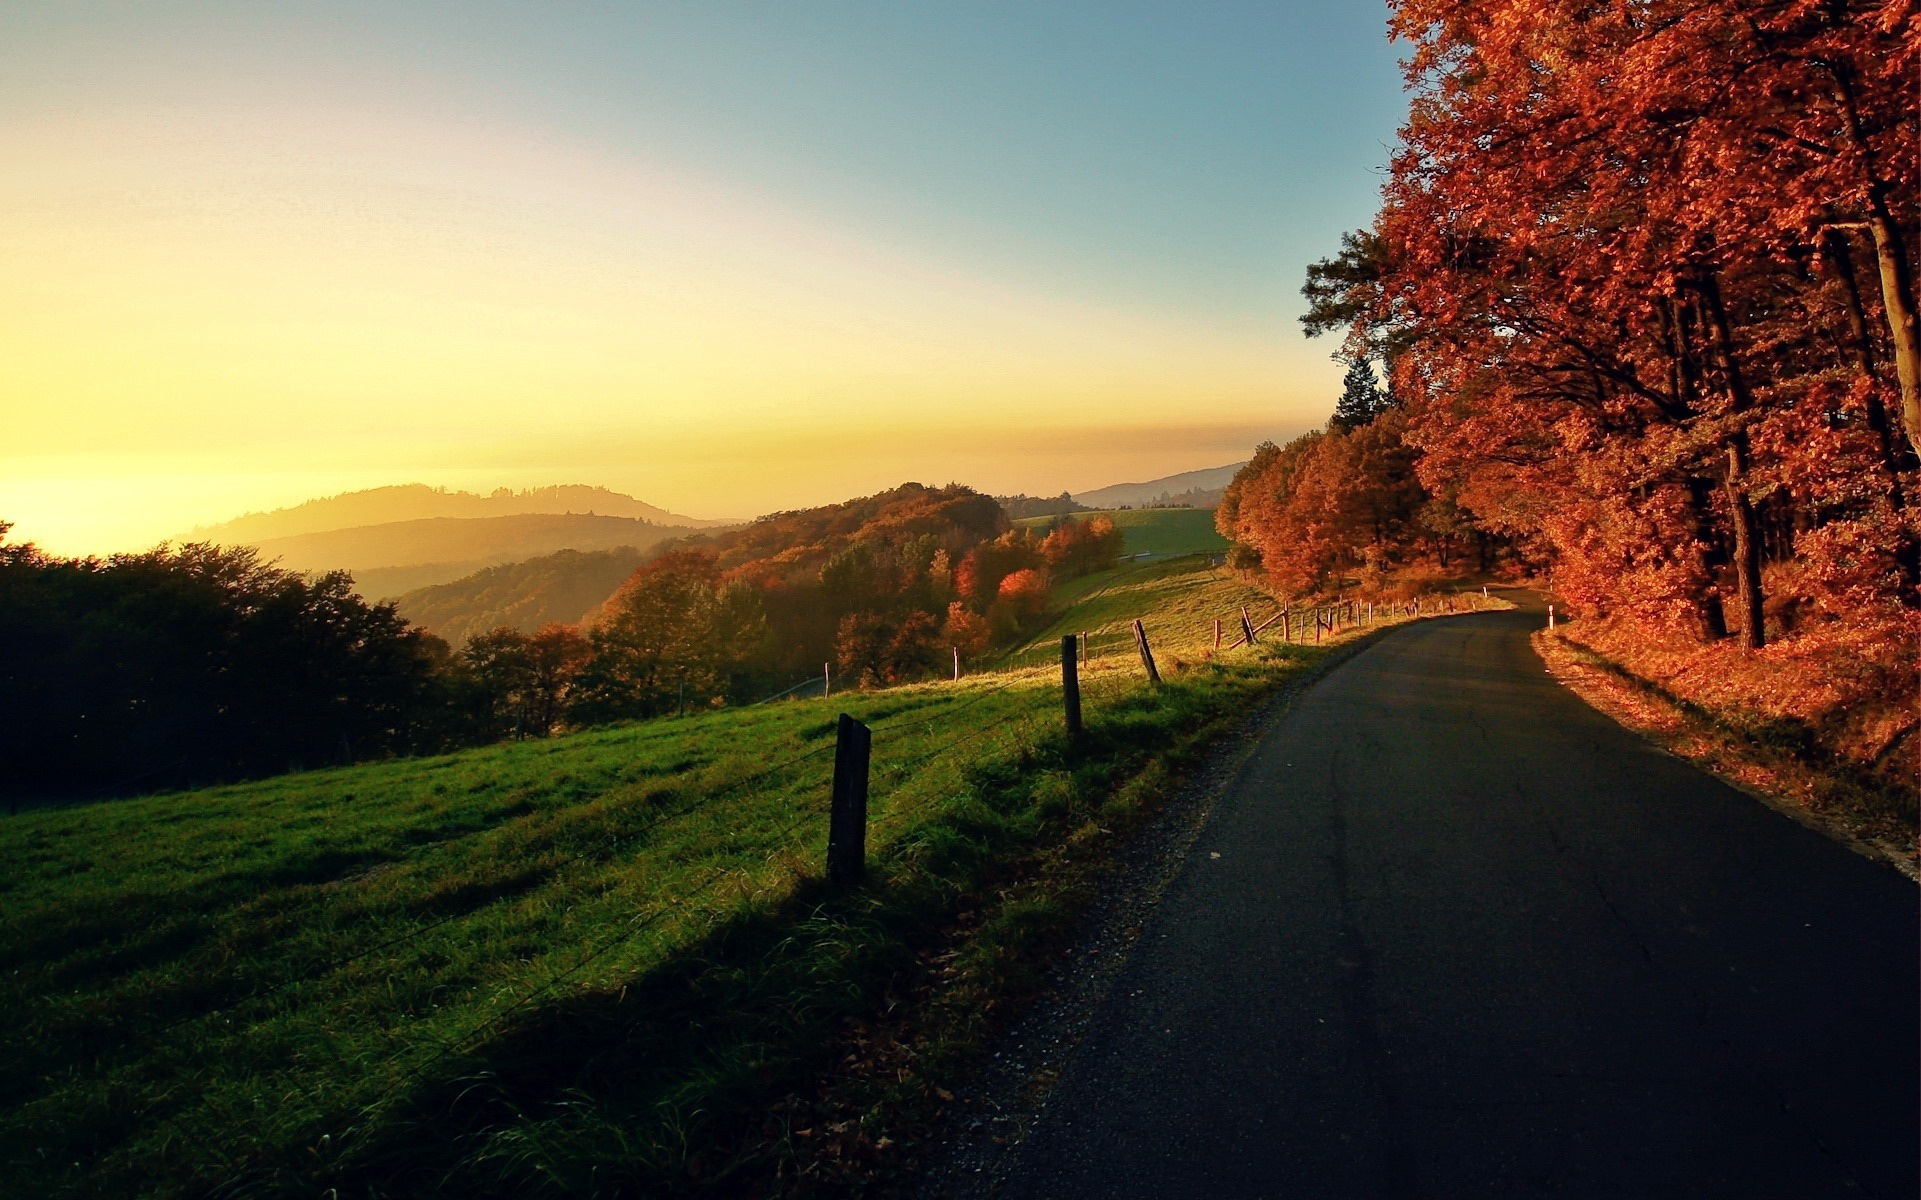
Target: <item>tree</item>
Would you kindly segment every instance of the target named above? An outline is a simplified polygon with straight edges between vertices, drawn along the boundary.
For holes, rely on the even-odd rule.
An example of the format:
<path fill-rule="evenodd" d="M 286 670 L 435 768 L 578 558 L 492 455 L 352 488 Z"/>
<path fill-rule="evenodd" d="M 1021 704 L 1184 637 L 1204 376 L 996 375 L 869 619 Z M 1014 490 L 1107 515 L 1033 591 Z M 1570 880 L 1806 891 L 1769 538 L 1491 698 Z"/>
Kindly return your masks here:
<path fill-rule="evenodd" d="M 1418 517 L 1431 501 L 1416 476 L 1416 450 L 1403 439 L 1406 417 L 1391 410 L 1355 430 L 1331 425 L 1328 431 L 1311 433 L 1269 453 L 1259 452 L 1229 487 L 1235 502 L 1230 522 L 1222 529 L 1242 552 L 1231 555 L 1239 565 L 1258 563 L 1278 586 L 1293 593 L 1325 587 L 1335 576 L 1365 569 L 1372 574 L 1412 561 L 1432 548 Z"/>
<path fill-rule="evenodd" d="M 11 716 L 0 730 L 4 786 L 10 795 L 112 794 L 250 777 L 306 766 L 353 761 L 442 745 L 446 644 L 406 625 L 390 604 L 370 604 L 353 592 L 350 578 L 337 572 L 312 579 L 261 564 L 252 550 L 190 544 L 104 559 L 57 559 L 29 546 L 0 546 L 0 704 Z"/>
<path fill-rule="evenodd" d="M 1410 409 L 1422 480 L 1483 526 L 1550 545 L 1557 581 L 1594 612 L 1625 608 L 1718 635 L 1731 610 L 1749 647 L 1766 642 L 1769 565 L 1822 554 L 1818 569 L 1796 573 L 1805 607 L 1840 614 L 1844 601 L 1914 604 L 1921 557 L 1911 506 L 1915 463 L 1890 417 L 1913 393 L 1899 364 L 1912 338 L 1917 119 L 1907 86 L 1918 60 L 1903 6 L 1659 1 L 1628 6 L 1545 6 L 1529 0 L 1397 0 L 1392 30 L 1413 48 L 1406 68 L 1414 94 L 1379 216 L 1370 230 L 1344 239 L 1340 257 L 1309 269 L 1309 331 L 1346 330 L 1349 351 L 1384 351 L 1395 392 Z M 1857 280 L 1855 237 L 1869 245 L 1881 267 L 1879 294 Z"/>
<path fill-rule="evenodd" d="M 742 648 L 721 641 L 718 569 L 712 556 L 696 549 L 668 553 L 641 568 L 610 602 L 603 616 L 587 633 L 590 653 L 575 682 L 568 710 L 569 719 L 581 724 L 598 724 L 659 715 L 676 709 L 687 696 L 701 703 L 722 693 L 726 663 Z"/>
<path fill-rule="evenodd" d="M 1344 391 L 1337 403 L 1330 421 L 1332 427 L 1349 431 L 1368 424 L 1386 408 L 1386 396 L 1377 381 L 1368 359 L 1356 357 L 1351 362 L 1344 378 Z"/>
<path fill-rule="evenodd" d="M 1109 567 L 1117 563 L 1124 545 L 1124 536 L 1109 517 L 1102 515 L 1083 521 L 1065 515 L 1053 522 L 1039 546 L 1039 554 L 1054 579 L 1073 578 Z"/>
<path fill-rule="evenodd" d="M 1043 569 L 1024 567 L 1005 575 L 998 584 L 996 597 L 986 615 L 989 626 L 999 638 L 1010 638 L 1031 624 L 1045 612 L 1051 583 Z"/>

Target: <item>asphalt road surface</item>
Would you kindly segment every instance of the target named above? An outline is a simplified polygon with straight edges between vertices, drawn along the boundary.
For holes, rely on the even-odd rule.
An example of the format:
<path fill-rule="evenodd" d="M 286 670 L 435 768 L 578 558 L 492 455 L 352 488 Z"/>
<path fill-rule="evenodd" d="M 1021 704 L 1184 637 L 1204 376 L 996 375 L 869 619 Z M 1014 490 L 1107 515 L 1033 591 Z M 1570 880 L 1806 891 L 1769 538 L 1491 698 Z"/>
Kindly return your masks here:
<path fill-rule="evenodd" d="M 1001 1190 L 1009 1197 L 1783 1197 L 1916 1197 L 1921 1114 L 1916 885 L 1645 744 L 1559 687 L 1527 643 L 1542 614 L 1520 611 L 1429 620 L 1398 630 L 1331 673 L 1273 725 L 1231 785 L 1069 1063 Z"/>

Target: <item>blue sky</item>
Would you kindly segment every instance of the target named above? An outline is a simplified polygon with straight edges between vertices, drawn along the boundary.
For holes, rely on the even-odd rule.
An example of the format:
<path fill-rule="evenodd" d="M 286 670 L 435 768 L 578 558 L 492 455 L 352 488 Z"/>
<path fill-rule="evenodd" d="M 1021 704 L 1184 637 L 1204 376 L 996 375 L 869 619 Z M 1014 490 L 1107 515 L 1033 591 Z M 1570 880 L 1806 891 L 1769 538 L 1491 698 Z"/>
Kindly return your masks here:
<path fill-rule="evenodd" d="M 41 414 L 0 464 L 25 483 L 0 489 L 0 514 L 32 537 L 39 513 L 114 475 L 179 495 L 168 520 L 407 477 L 454 485 L 602 482 L 684 510 L 793 507 L 914 477 L 1050 491 L 1219 464 L 1324 419 L 1341 371 L 1298 332 L 1302 268 L 1370 218 L 1404 97 L 1378 4 L 13 4 L 0 45 L 0 143 L 17 169 L 0 214 L 67 256 L 30 253 L 12 301 L 49 327 L 43 346 L 92 328 L 115 347 L 114 374 L 54 356 L 0 385 Z M 186 272 L 185 306 L 231 336 L 202 346 L 249 369 L 216 377 L 169 359 L 154 314 L 112 288 L 165 286 Z M 394 312 L 466 305 L 498 288 L 499 316 L 419 324 L 397 350 L 339 304 L 317 322 L 311 297 L 363 287 L 395 302 L 360 319 L 396 329 Z M 643 369 L 662 347 L 575 334 L 617 308 L 628 324 L 675 328 L 673 369 Z M 459 454 L 421 441 L 452 421 L 466 393 L 502 437 Z M 526 343 L 489 390 L 452 366 L 505 329 Z M 1106 423 L 1071 462 L 1007 450 L 1064 429 Z M 602 246 L 610 277 L 571 324 L 558 297 Z M 179 419 L 118 445 L 116 412 L 165 405 Z M 673 298 L 722 281 L 711 326 L 680 325 Z M 850 450 L 835 450 L 838 407 L 862 430 L 914 418 Z M 310 436 L 323 408 L 376 448 Z M 345 354 L 388 355 L 377 385 L 338 369 Z M 729 464 L 719 430 L 772 429 Z M 742 472 L 784 454 L 783 481 L 743 489 Z M 516 433 L 513 382 L 548 422 Z M 626 459 L 596 459 L 593 449 L 646 429 Z M 515 324 L 515 296 L 537 296 L 545 323 Z M 284 310 L 294 315 L 265 333 L 233 315 Z M 236 420 L 244 395 L 289 420 Z M 192 279 L 197 259 L 219 265 L 220 288 Z M 81 442 L 53 414 L 93 423 Z M 503 278 L 492 249 L 523 265 Z M 277 264 L 255 279 L 233 262 Z M 766 348 L 765 371 L 740 370 Z"/>

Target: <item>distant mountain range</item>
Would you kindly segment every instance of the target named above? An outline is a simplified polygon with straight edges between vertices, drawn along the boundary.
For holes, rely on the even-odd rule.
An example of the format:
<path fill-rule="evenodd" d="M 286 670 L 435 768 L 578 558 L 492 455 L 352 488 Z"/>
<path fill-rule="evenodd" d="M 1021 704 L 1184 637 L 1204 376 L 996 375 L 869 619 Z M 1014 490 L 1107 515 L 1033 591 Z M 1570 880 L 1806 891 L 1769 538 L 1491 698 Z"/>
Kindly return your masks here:
<path fill-rule="evenodd" d="M 255 547 L 264 559 L 288 569 L 309 572 L 345 570 L 354 576 L 358 591 L 370 598 L 390 598 L 423 587 L 460 579 L 490 567 L 532 559 L 562 551 L 643 550 L 669 538 L 739 523 L 686 517 L 604 488 L 576 485 L 519 490 L 501 489 L 486 495 L 407 484 L 336 495 L 195 530 L 183 540 Z"/>
<path fill-rule="evenodd" d="M 594 486 L 566 485 L 522 490 L 498 489 L 488 495 L 409 484 L 369 489 L 308 501 L 292 508 L 249 514 L 223 524 L 200 528 L 181 540 L 233 545 L 251 545 L 313 533 L 434 518 L 480 518 L 533 514 L 616 516 L 687 528 L 721 527 L 741 523 L 736 520 L 704 520 L 675 514 L 623 494 Z"/>
<path fill-rule="evenodd" d="M 1225 466 L 1185 472 L 1145 482 L 1117 484 L 1071 495 L 1075 502 L 1089 509 L 1104 509 L 1151 506 L 1161 504 L 1190 507 L 1211 507 L 1219 502 L 1221 492 L 1245 463 L 1236 463 Z"/>
<path fill-rule="evenodd" d="M 309 533 L 251 543 L 265 558 L 287 569 L 310 572 L 344 569 L 353 574 L 360 593 L 370 598 L 389 598 L 417 588 L 460 579 L 491 566 L 520 562 L 564 550 L 593 551 L 626 547 L 641 551 L 669 538 L 699 532 L 690 526 L 657 524 L 637 518 L 595 515 L 530 513 L 495 517 L 431 518 Z"/>

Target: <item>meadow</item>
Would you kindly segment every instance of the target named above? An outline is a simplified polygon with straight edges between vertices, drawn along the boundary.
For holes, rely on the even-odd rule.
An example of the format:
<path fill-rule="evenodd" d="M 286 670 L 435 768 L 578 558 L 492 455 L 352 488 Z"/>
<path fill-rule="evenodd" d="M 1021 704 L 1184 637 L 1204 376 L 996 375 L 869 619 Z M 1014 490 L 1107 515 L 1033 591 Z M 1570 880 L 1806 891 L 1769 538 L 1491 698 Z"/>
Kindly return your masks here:
<path fill-rule="evenodd" d="M 957 680 L 710 712 L 468 751 L 15 816 L 0 824 L 0 850 L 12 866 L 0 886 L 0 998 L 16 1016 L 0 1035 L 11 1070 L 0 1081 L 0 1171 L 27 1195 L 581 1195 L 787 1186 L 821 1151 L 770 1104 L 815 1089 L 843 1052 L 847 1025 L 888 1010 L 934 968 L 951 994 L 991 998 L 948 1008 L 937 1052 L 903 1066 L 854 1124 L 868 1146 L 885 1145 L 883 1100 L 930 1088 L 978 1039 L 992 996 L 1031 979 L 1041 949 L 1072 917 L 1081 884 L 1021 886 L 1069 862 L 1091 862 L 1146 811 L 1200 744 L 1320 653 L 1296 644 L 1212 653 L 1212 619 L 1273 602 L 1203 558 L 1117 568 L 1070 584 L 1055 624 L 997 670 Z M 836 715 L 843 711 L 873 727 L 868 879 L 843 894 L 821 882 Z M 1082 679 L 1088 736 L 1071 746 L 1061 730 L 1057 629 L 1097 633 Z M 1155 639 L 1165 685 L 1149 687 L 1125 629 L 1139 616 Z"/>
<path fill-rule="evenodd" d="M 1229 543 L 1214 527 L 1214 509 L 1168 508 L 1163 509 L 1124 509 L 1081 512 L 1073 514 L 1078 521 L 1102 515 L 1108 518 L 1124 533 L 1126 554 L 1160 557 L 1207 553 L 1225 553 Z M 1022 518 L 1015 524 L 1032 528 L 1045 528 L 1054 517 Z"/>

